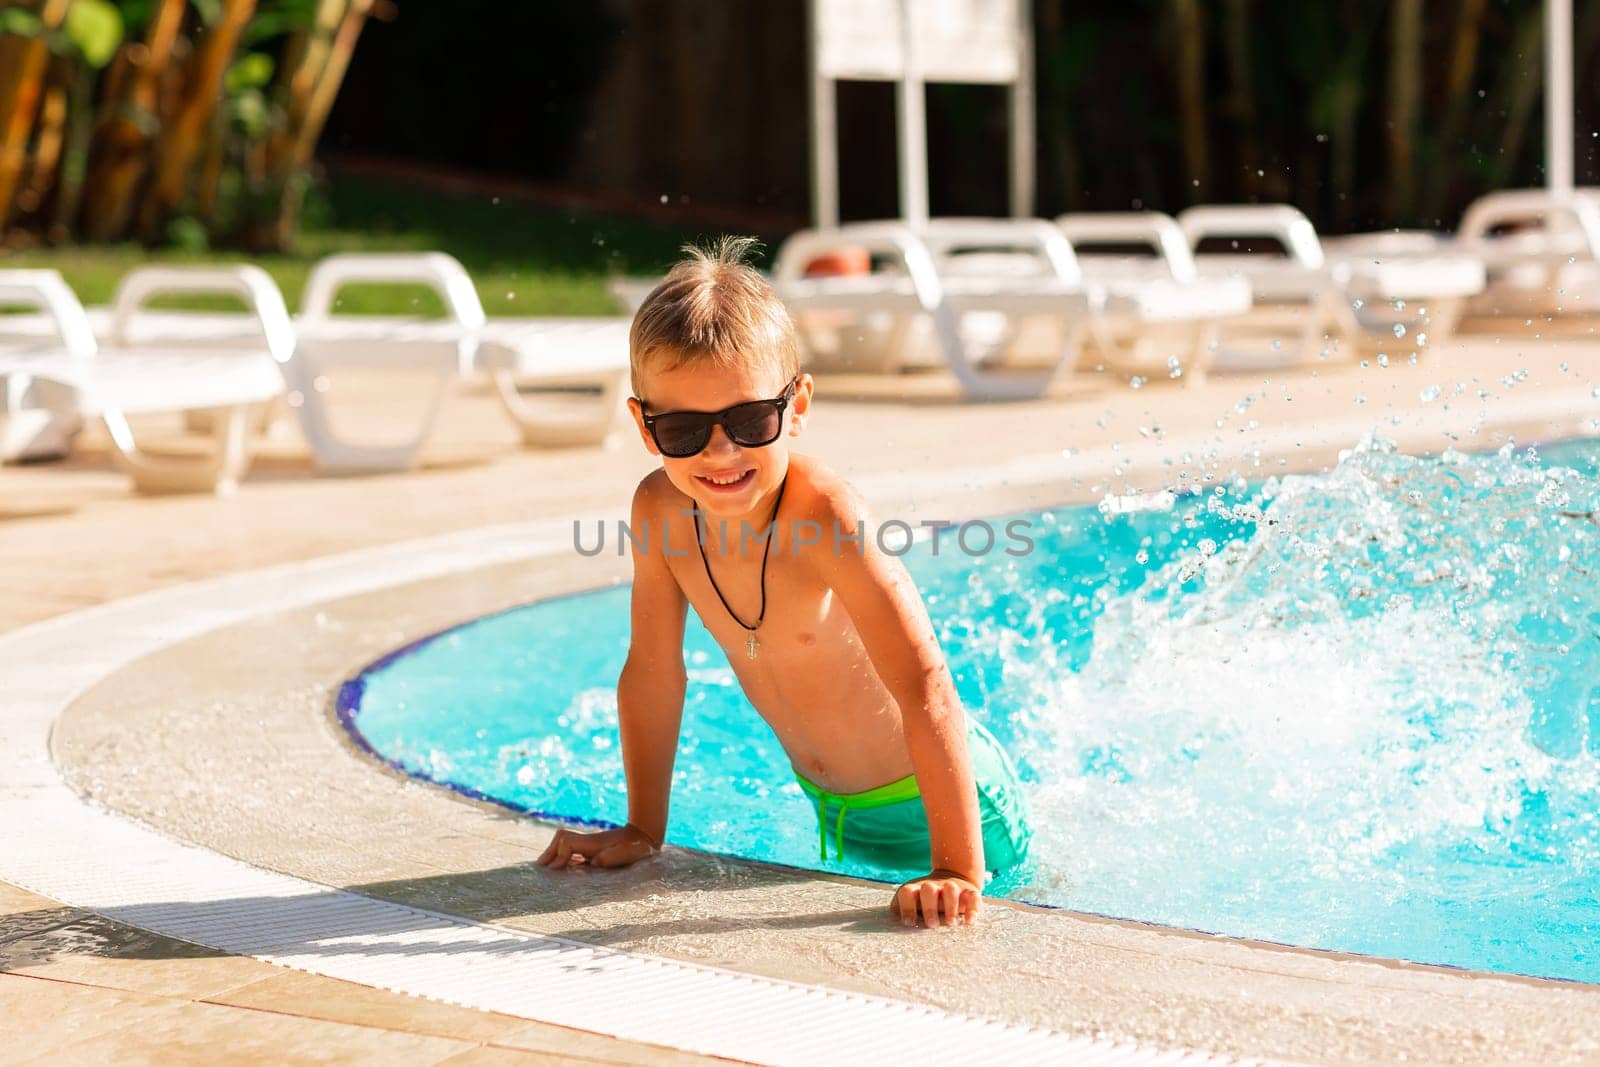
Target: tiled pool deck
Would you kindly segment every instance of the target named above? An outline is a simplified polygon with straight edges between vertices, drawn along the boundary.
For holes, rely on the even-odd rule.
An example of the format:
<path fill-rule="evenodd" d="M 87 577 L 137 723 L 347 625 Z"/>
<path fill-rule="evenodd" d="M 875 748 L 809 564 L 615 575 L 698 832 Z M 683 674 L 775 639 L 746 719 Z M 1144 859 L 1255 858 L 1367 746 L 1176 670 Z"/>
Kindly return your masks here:
<path fill-rule="evenodd" d="M 556 874 L 531 865 L 549 830 L 394 776 L 354 753 L 328 720 L 333 687 L 362 663 L 414 637 L 490 610 L 623 576 L 615 560 L 520 559 L 516 537 L 560 516 L 619 516 L 650 459 L 636 445 L 558 453 L 520 452 L 487 395 L 464 389 L 421 471 L 366 479 L 312 479 L 295 436 L 279 439 L 233 498 L 133 498 L 93 445 L 71 465 L 0 469 L 0 633 L 135 594 L 382 546 L 417 560 L 433 551 L 400 544 L 431 536 L 454 560 L 434 574 L 397 568 L 385 590 L 383 554 L 352 562 L 369 588 L 237 618 L 153 646 L 73 697 L 52 728 L 49 751 L 66 782 L 98 805 L 257 869 L 514 931 L 860 994 L 883 995 L 1027 1026 L 1160 1048 L 1309 1061 L 1395 1060 L 1580 1062 L 1600 1057 L 1600 989 L 1343 957 L 996 903 L 972 930 L 901 932 L 886 923 L 883 887 L 671 851 L 627 871 Z M 1179 468 L 1256 475 L 1321 466 L 1373 425 L 1411 449 L 1490 446 L 1600 431 L 1600 344 L 1489 336 L 1437 352 L 1428 363 L 1216 378 L 1201 390 L 1082 381 L 1052 401 L 975 408 L 928 396 L 839 399 L 848 382 L 826 381 L 805 446 L 859 481 L 880 508 L 943 519 L 1163 486 Z M 8 1020 L 3 1062 L 214 1061 L 534 1062 L 538 1056 L 610 1062 L 714 1062 L 686 1052 L 388 992 L 159 937 L 13 887 L 0 886 L 0 1017 Z"/>

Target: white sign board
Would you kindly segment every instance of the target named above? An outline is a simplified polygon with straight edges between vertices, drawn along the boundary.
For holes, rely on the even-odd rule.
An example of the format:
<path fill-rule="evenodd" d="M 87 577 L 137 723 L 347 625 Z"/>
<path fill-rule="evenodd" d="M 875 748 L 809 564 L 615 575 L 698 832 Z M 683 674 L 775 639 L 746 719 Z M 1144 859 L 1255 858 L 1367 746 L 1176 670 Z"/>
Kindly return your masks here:
<path fill-rule="evenodd" d="M 1033 171 L 1032 37 L 1030 0 L 811 0 L 813 214 L 816 225 L 829 226 L 838 222 L 838 202 L 834 82 L 840 80 L 897 81 L 902 217 L 915 221 L 928 217 L 923 87 L 928 81 L 1009 85 L 1012 134 L 1011 210 L 1020 215 L 1031 214 Z"/>
<path fill-rule="evenodd" d="M 1010 84 L 1018 78 L 1021 30 L 1019 0 L 817 0 L 817 74 L 828 78 L 851 80 L 897 80 L 912 72 L 926 81 Z M 915 70 L 908 70 L 906 53 L 907 31 L 904 21 L 906 11 L 911 15 L 910 40 Z"/>

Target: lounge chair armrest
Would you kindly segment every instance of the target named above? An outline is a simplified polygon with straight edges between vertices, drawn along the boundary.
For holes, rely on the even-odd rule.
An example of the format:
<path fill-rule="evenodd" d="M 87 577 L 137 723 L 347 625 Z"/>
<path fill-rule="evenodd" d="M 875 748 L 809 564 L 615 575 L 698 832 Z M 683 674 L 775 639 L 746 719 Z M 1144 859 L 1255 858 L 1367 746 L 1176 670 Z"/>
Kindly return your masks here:
<path fill-rule="evenodd" d="M 1304 214 L 1290 205 L 1265 204 L 1261 205 L 1211 205 L 1192 207 L 1180 213 L 1176 220 L 1191 249 L 1196 249 L 1203 240 L 1210 238 L 1272 238 L 1281 244 L 1290 258 L 1303 268 L 1318 269 L 1325 264 L 1325 256 L 1314 226 Z"/>
<path fill-rule="evenodd" d="M 421 284 L 432 288 L 442 299 L 451 318 L 465 328 L 477 330 L 486 324 L 486 315 L 470 276 L 456 258 L 440 252 L 422 253 L 349 253 L 326 256 L 315 265 L 308 280 L 301 308 L 301 318 L 309 320 L 327 320 L 333 317 L 334 301 L 340 288 L 351 283 Z"/>
<path fill-rule="evenodd" d="M 966 247 L 1033 253 L 1043 259 L 1057 278 L 1070 285 L 1082 284 L 1082 270 L 1071 244 L 1057 227 L 1041 219 L 1003 218 L 941 218 L 927 221 L 918 232 L 935 255 L 946 255 L 957 248 Z"/>
<path fill-rule="evenodd" d="M 1173 279 L 1180 282 L 1194 281 L 1198 275 L 1187 238 L 1172 218 L 1160 212 L 1113 212 L 1109 213 L 1070 213 L 1056 217 L 1055 224 L 1080 255 L 1083 246 L 1099 244 L 1142 244 L 1152 248 L 1167 267 Z"/>
<path fill-rule="evenodd" d="M 1508 222 L 1536 220 L 1547 226 L 1553 219 L 1565 217 L 1573 223 L 1581 234 L 1589 258 L 1600 259 L 1600 203 L 1592 196 L 1579 193 L 1564 193 L 1535 189 L 1503 190 L 1487 194 L 1474 201 L 1463 215 L 1458 234 L 1463 242 L 1483 241 L 1495 227 Z"/>
<path fill-rule="evenodd" d="M 63 347 L 73 358 L 83 360 L 92 359 L 98 349 L 91 325 L 79 300 L 57 271 L 44 269 L 0 270 L 0 303 L 28 305 L 39 308 L 52 322 Z"/>
<path fill-rule="evenodd" d="M 280 364 L 287 363 L 295 352 L 295 333 L 280 290 L 265 271 L 252 265 L 213 267 L 180 267 L 155 265 L 136 268 L 128 273 L 119 285 L 113 300 L 112 338 L 119 344 L 128 344 L 133 335 L 132 324 L 144 305 L 154 296 L 182 293 L 195 294 L 232 294 L 242 298 L 258 323 L 269 354 Z"/>
<path fill-rule="evenodd" d="M 781 296 L 785 283 L 803 278 L 806 265 L 816 257 L 842 247 L 861 247 L 869 251 L 892 256 L 904 267 L 923 306 L 930 309 L 943 303 L 943 290 L 932 253 L 924 241 L 907 225 L 895 222 L 849 223 L 840 227 L 797 231 L 784 241 L 779 250 L 774 270 L 775 285 Z"/>

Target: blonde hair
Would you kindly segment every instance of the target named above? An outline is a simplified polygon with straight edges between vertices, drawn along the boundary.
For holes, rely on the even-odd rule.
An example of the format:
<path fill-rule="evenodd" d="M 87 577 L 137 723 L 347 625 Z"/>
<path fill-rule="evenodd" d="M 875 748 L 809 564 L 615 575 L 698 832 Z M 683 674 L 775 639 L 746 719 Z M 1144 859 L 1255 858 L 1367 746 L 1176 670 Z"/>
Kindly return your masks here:
<path fill-rule="evenodd" d="M 633 392 L 640 396 L 643 369 L 647 363 L 667 370 L 702 360 L 720 367 L 735 367 L 767 362 L 778 367 L 785 382 L 799 373 L 799 340 L 790 315 L 769 284 L 746 260 L 759 243 L 755 238 L 726 235 L 707 248 L 684 245 L 685 258 L 679 261 L 639 307 L 630 330 L 630 363 Z"/>

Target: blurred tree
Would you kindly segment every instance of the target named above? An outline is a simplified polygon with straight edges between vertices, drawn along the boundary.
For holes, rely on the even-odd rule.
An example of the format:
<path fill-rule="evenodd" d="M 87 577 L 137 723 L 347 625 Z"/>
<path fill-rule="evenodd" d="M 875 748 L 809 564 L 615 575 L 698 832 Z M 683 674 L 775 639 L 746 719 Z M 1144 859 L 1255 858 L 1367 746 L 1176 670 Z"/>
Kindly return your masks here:
<path fill-rule="evenodd" d="M 181 234 L 186 241 L 242 244 L 254 250 L 285 247 L 293 238 L 314 148 L 345 74 L 361 28 L 375 8 L 387 15 L 388 0 L 47 0 L 38 5 L 0 0 L 0 221 L 0 240 L 118 240 L 133 236 L 155 244 Z"/>
<path fill-rule="evenodd" d="M 70 0 L 39 0 L 39 4 L 9 2 L 0 8 L 0 234 L 4 230 L 13 208 L 14 195 L 28 160 L 28 144 L 39 109 L 50 58 L 46 35 L 57 31 L 66 17 Z"/>
<path fill-rule="evenodd" d="M 1423 0 L 1392 0 L 1389 60 L 1389 103 L 1386 128 L 1390 172 L 1388 178 L 1388 215 L 1398 218 L 1411 217 L 1414 209 L 1415 143 L 1419 132 L 1418 119 L 1422 93 L 1423 63 L 1422 30 Z"/>
<path fill-rule="evenodd" d="M 1172 0 L 1172 27 L 1176 41 L 1177 105 L 1180 116 L 1185 170 L 1198 199 L 1209 199 L 1212 190 L 1209 173 L 1206 60 L 1207 44 L 1205 22 L 1199 0 Z"/>

